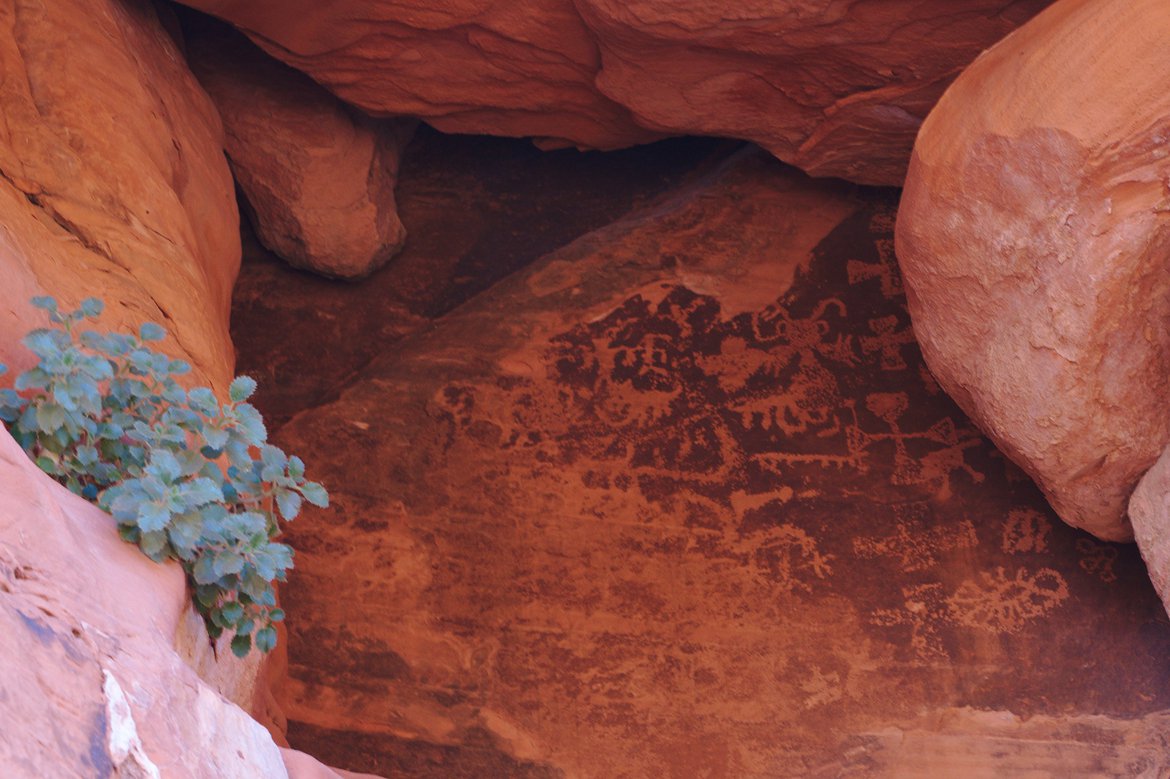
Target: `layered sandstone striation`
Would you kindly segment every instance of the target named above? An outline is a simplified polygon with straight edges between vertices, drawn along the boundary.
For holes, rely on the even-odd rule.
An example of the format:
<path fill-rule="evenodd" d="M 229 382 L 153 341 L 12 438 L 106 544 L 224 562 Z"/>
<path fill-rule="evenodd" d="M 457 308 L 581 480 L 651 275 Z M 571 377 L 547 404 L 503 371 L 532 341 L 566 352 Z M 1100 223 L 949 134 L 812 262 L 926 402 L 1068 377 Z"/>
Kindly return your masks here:
<path fill-rule="evenodd" d="M 1170 8 L 1158 0 L 1068 0 L 1054 6 L 976 61 L 952 86 L 926 121 L 918 138 L 899 212 L 897 246 L 917 335 L 928 363 L 942 385 L 1014 461 L 1034 477 L 1063 519 L 1104 539 L 1125 540 L 1133 535 L 1124 509 L 1133 487 L 1170 438 L 1166 400 L 1170 386 L 1170 282 L 1166 260 L 1170 253 L 1170 160 L 1165 143 L 1170 129 L 1170 98 L 1160 86 L 1170 75 Z"/>
<path fill-rule="evenodd" d="M 333 277 L 352 279 L 367 275 L 391 258 L 405 242 L 405 231 L 397 214 L 394 191 L 401 153 L 414 129 L 412 120 L 374 120 L 347 106 L 304 75 L 270 58 L 227 26 L 190 25 L 186 37 L 189 62 L 214 102 L 224 123 L 226 151 L 236 180 L 245 197 L 258 237 L 268 248 L 295 266 Z"/>
<path fill-rule="evenodd" d="M 192 361 L 199 380 L 225 387 L 234 359 L 227 331 L 231 289 L 240 261 L 237 210 L 231 176 L 222 153 L 222 132 L 218 116 L 159 20 L 154 4 L 143 0 L 52 1 L 41 3 L 6 3 L 0 10 L 0 249 L 4 283 L 0 289 L 0 361 L 22 369 L 32 357 L 17 345 L 24 333 L 44 322 L 27 302 L 33 294 L 51 293 L 70 305 L 89 295 L 107 300 L 106 323 L 135 328 L 143 321 L 156 321 L 172 331 L 167 349 Z"/>
<path fill-rule="evenodd" d="M 541 0 L 521 6 L 474 0 L 437 4 L 424 0 L 257 3 L 250 0 L 187 0 L 187 4 L 235 23 L 274 56 L 303 71 L 347 101 L 373 115 L 416 115 L 443 131 L 534 137 L 544 145 L 608 149 L 647 141 L 664 134 L 718 135 L 751 140 L 815 175 L 838 176 L 862 183 L 900 184 L 917 127 L 947 84 L 978 54 L 1048 4 L 1049 0 L 965 0 L 949 3 L 900 0 L 880 4 L 855 0 L 823 6 L 792 0 L 732 9 L 700 0 Z"/>

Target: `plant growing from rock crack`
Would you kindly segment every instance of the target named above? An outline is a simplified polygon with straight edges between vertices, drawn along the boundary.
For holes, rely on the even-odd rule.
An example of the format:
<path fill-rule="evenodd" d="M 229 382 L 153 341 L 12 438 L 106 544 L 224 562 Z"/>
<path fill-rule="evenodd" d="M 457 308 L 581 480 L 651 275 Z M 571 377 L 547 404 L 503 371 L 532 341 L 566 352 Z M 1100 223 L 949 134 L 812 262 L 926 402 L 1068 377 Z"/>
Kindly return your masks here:
<path fill-rule="evenodd" d="M 277 606 L 273 581 L 284 579 L 293 562 L 293 549 L 274 540 L 280 533 L 278 516 L 287 521 L 297 516 L 304 501 L 322 507 L 328 506 L 328 494 L 320 484 L 305 480 L 303 461 L 268 443 L 261 415 L 248 401 L 257 383 L 243 375 L 230 384 L 228 402 L 222 404 L 209 388 L 184 389 L 174 378 L 190 371 L 189 364 L 152 350 L 146 344 L 163 340 L 166 331 L 151 322 L 142 325 L 137 335 L 82 330 L 83 322 L 99 318 L 103 303 L 90 297 L 74 312 L 62 313 L 52 297 L 37 297 L 32 304 L 46 312 L 53 327 L 34 330 L 22 341 L 39 359 L 38 365 L 17 377 L 13 389 L 0 389 L 0 419 L 39 467 L 62 484 L 114 515 L 122 539 L 135 543 L 152 561 L 179 560 L 192 587 L 193 601 L 213 639 L 232 629 L 231 651 L 242 658 L 254 647 L 265 653 L 276 645 L 275 624 L 285 617 Z"/>

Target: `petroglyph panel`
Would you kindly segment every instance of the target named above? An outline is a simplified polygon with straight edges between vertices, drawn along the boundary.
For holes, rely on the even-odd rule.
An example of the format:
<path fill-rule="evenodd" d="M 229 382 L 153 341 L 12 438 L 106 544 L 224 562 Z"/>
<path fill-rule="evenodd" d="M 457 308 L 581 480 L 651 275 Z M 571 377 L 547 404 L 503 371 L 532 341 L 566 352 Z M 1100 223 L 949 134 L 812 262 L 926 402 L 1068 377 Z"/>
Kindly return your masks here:
<path fill-rule="evenodd" d="M 1104 713 L 1126 719 L 1170 707 L 1170 633 L 1133 550 L 1095 543 L 1053 519 L 1041 498 L 937 389 L 914 345 L 891 244 L 895 193 L 810 181 L 748 155 L 663 204 L 587 236 L 499 285 L 372 362 L 338 400 L 303 412 L 278 434 L 280 443 L 315 456 L 337 508 L 307 515 L 289 529 L 299 565 L 284 593 L 290 611 L 288 679 L 281 695 L 295 734 L 326 739 L 361 731 L 332 762 L 363 771 L 458 765 L 465 775 L 621 777 L 769 777 L 806 775 L 856 756 L 854 735 L 879 733 L 936 708 L 1007 709 L 1020 716 Z"/>

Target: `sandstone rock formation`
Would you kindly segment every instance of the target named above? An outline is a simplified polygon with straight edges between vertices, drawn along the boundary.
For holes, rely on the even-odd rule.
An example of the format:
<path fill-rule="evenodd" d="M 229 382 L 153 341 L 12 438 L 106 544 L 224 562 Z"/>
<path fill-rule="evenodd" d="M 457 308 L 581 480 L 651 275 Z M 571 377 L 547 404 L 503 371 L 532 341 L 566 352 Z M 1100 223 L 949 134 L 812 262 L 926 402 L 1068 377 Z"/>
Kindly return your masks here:
<path fill-rule="evenodd" d="M 306 388 L 307 404 L 276 435 L 291 450 L 313 452 L 335 501 L 328 515 L 306 514 L 289 528 L 299 563 L 282 595 L 290 605 L 288 681 L 277 692 L 289 720 L 289 742 L 345 768 L 414 776 L 832 776 L 888 766 L 887 776 L 934 775 L 948 753 L 984 775 L 1008 775 L 1030 764 L 1073 777 L 1087 766 L 1167 766 L 1153 714 L 1170 707 L 1170 630 L 1133 549 L 1098 543 L 1058 521 L 1037 490 L 972 427 L 926 373 L 909 327 L 892 246 L 894 193 L 811 181 L 756 152 L 546 256 L 376 356 L 333 400 Z M 322 283 L 291 272 L 306 286 L 266 312 L 267 333 L 237 339 L 248 360 L 276 352 L 270 339 L 304 317 L 304 296 Z M 447 246 L 462 250 L 479 229 L 475 215 L 467 235 L 452 227 Z M 431 169 L 419 197 L 432 197 L 439 172 Z M 399 199 L 409 213 L 412 187 L 404 177 Z M 322 324 L 317 350 L 337 336 Z M 952 717 L 964 707 L 994 714 Z"/>
<path fill-rule="evenodd" d="M 521 5 L 480 0 L 460 0 L 438 4 L 424 0 L 388 3 L 350 0 L 325 4 L 312 0 L 260 4 L 249 0 L 197 0 L 188 4 L 237 24 L 273 55 L 305 72 L 349 102 L 374 115 L 406 115 L 422 117 L 442 131 L 537 137 L 554 146 L 568 144 L 610 149 L 655 139 L 658 135 L 634 124 L 627 110 L 599 94 L 592 81 L 600 65 L 599 50 L 570 0 L 537 0 Z"/>
<path fill-rule="evenodd" d="M 1048 4 L 1049 0 L 968 0 L 940 3 L 911 0 L 877 3 L 851 1 L 842 3 L 775 2 L 730 6 L 705 0 L 578 0 L 578 6 L 600 45 L 603 65 L 596 82 L 603 93 L 629 109 L 640 124 L 663 132 L 724 136 L 750 140 L 815 176 L 836 176 L 861 183 L 900 185 L 911 148 L 920 123 L 945 88 L 974 57 Z"/>
<path fill-rule="evenodd" d="M 5 777 L 20 779 L 49 776 L 201 777 L 212 779 L 285 779 L 287 758 L 295 776 L 314 777 L 311 764 L 294 753 L 284 757 L 264 728 L 204 684 L 170 645 L 188 601 L 183 575 L 177 564 L 157 565 L 117 537 L 112 518 L 41 474 L 6 432 L 0 431 L 0 638 L 0 715 L 5 723 L 0 752 Z"/>
<path fill-rule="evenodd" d="M 235 359 L 227 330 L 231 289 L 240 261 L 238 214 L 218 116 L 167 31 L 173 21 L 145 0 L 53 1 L 7 4 L 0 8 L 0 326 L 0 360 L 19 372 L 34 359 L 18 342 L 28 330 L 44 324 L 43 314 L 28 305 L 33 294 L 53 294 L 69 307 L 93 295 L 107 302 L 104 326 L 130 328 L 151 320 L 169 328 L 165 349 L 194 363 L 194 380 L 225 389 Z M 31 464 L 6 432 L 0 431 L 0 653 L 5 671 L 0 672 L 0 774 L 16 778 L 53 776 L 276 777 L 310 775 L 307 761 L 289 752 L 290 770 L 265 729 L 202 682 L 173 648 L 181 615 L 190 613 L 183 575 L 177 566 L 157 566 L 117 538 L 111 518 L 50 481 Z"/>
<path fill-rule="evenodd" d="M 1170 448 L 1161 455 L 1150 470 L 1141 478 L 1128 503 L 1128 515 L 1131 521 L 1135 538 L 1154 586 L 1170 613 Z"/>
<path fill-rule="evenodd" d="M 376 270 L 400 249 L 406 236 L 396 211 L 394 188 L 400 156 L 414 128 L 411 120 L 373 120 L 348 107 L 304 75 L 268 57 L 227 25 L 195 28 L 186 38 L 189 62 L 215 103 L 225 127 L 227 153 L 235 178 L 247 200 L 258 236 L 267 247 L 295 266 L 340 278 L 358 278 Z"/>
<path fill-rule="evenodd" d="M 1160 85 L 1170 77 L 1170 7 L 1159 0 L 1067 0 L 1052 7 L 976 61 L 947 92 L 924 125 L 917 142 L 899 213 L 897 243 L 918 339 L 930 367 L 942 385 L 1014 461 L 1035 478 L 1063 519 L 1104 539 L 1123 540 L 1132 537 L 1124 506 L 1135 484 L 1170 439 L 1170 414 L 1166 414 L 1170 369 L 1170 277 L 1167 273 L 1170 160 L 1165 140 L 1170 132 L 1170 97 Z"/>
<path fill-rule="evenodd" d="M 27 301 L 34 294 L 52 293 L 70 305 L 90 295 L 106 299 L 110 325 L 134 326 L 149 319 L 169 327 L 172 337 L 167 348 L 193 362 L 199 379 L 223 387 L 230 377 L 233 355 L 227 331 L 231 287 L 239 265 L 238 217 L 231 178 L 223 154 L 219 118 L 159 21 L 153 3 L 142 0 L 51 0 L 41 3 L 7 3 L 0 7 L 0 206 L 0 260 L 4 282 L 0 290 L 0 360 L 23 369 L 31 358 L 17 343 L 24 333 L 43 322 Z"/>
<path fill-rule="evenodd" d="M 981 51 L 1048 4 L 1049 0 L 963 0 L 959 2 L 843 2 L 827 6 L 792 0 L 732 9 L 700 0 L 541 0 L 521 6 L 474 0 L 437 4 L 424 0 L 257 3 L 252 0 L 184 0 L 190 5 L 234 22 L 273 55 L 303 71 L 347 101 L 372 114 L 418 116 L 444 131 L 535 137 L 545 144 L 607 149 L 647 141 L 662 133 L 723 135 L 755 141 L 813 174 L 840 176 L 863 183 L 900 184 L 917 126 L 951 79 Z"/>

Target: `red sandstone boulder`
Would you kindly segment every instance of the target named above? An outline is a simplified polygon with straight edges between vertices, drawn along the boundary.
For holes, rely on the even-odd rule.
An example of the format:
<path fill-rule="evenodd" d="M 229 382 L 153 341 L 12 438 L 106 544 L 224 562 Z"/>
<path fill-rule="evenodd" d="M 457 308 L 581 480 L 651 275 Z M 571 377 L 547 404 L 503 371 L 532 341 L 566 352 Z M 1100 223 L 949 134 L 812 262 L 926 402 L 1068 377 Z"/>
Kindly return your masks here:
<path fill-rule="evenodd" d="M 898 0 L 880 3 L 858 2 L 816 3 L 788 0 L 749 5 L 713 3 L 708 0 L 578 0 L 578 6 L 601 46 L 603 65 L 596 82 L 603 93 L 630 109 L 640 124 L 666 133 L 726 136 L 751 140 L 814 176 L 836 176 L 866 184 L 901 184 L 911 146 L 920 123 L 954 77 L 975 56 L 1047 5 L 1050 0 L 967 0 L 945 3 Z"/>
<path fill-rule="evenodd" d="M 917 334 L 928 363 L 941 384 L 1014 461 L 1035 478 L 1063 519 L 1104 539 L 1121 540 L 1132 537 L 1124 506 L 1135 484 L 1169 441 L 1170 277 L 1167 273 L 1170 160 L 1165 139 L 1170 135 L 1170 97 L 1163 86 L 1170 76 L 1170 6 L 1160 0 L 1063 0 L 977 60 L 951 87 L 924 124 L 916 145 L 898 218 L 897 245 Z"/>
<path fill-rule="evenodd" d="M 0 360 L 21 369 L 32 358 L 16 344 L 27 330 L 43 322 L 27 301 L 34 294 L 49 292 L 70 305 L 87 296 L 104 297 L 108 306 L 107 323 L 135 327 L 147 319 L 169 326 L 168 350 L 191 359 L 201 380 L 225 387 L 234 360 L 227 329 L 231 288 L 239 265 L 238 217 L 232 182 L 223 154 L 219 118 L 161 24 L 152 3 L 141 0 L 48 0 L 0 5 L 0 279 Z"/>
<path fill-rule="evenodd" d="M 1168 449 L 1142 478 L 1129 501 L 1128 510 L 1136 540 L 1155 588 L 1170 612 L 1170 449 Z"/>
<path fill-rule="evenodd" d="M 863 183 L 900 184 L 917 127 L 948 83 L 976 55 L 1045 6 L 1050 0 L 963 0 L 959 2 L 813 3 L 779 0 L 750 8 L 692 0 L 541 0 L 520 5 L 477 0 L 452 2 L 347 0 L 322 4 L 316 0 L 186 0 L 187 4 L 234 22 L 271 54 L 305 72 L 344 99 L 374 115 L 417 115 L 443 131 L 536 137 L 550 144 L 606 149 L 647 141 L 663 133 L 721 135 L 752 140 L 813 174 L 839 176 Z"/>
<path fill-rule="evenodd" d="M 554 145 L 576 145 L 604 149 L 621 147 L 654 139 L 658 135 L 635 124 L 627 111 L 598 92 L 592 82 L 601 62 L 598 49 L 570 0 L 536 0 L 521 4 L 474 0 L 435 3 L 424 0 L 384 3 L 367 0 L 256 2 L 252 0 L 195 0 L 187 4 L 228 20 L 244 29 L 271 54 L 305 72 L 349 102 L 374 115 L 408 115 L 422 117 L 441 131 L 536 137 Z"/>
<path fill-rule="evenodd" d="M 382 265 L 401 248 L 406 234 L 396 211 L 394 189 L 400 156 L 414 128 L 409 120 L 372 120 L 349 107 L 304 75 L 268 57 L 231 28 L 218 25 L 196 31 L 187 38 L 189 62 L 215 103 L 224 122 L 227 153 L 235 178 L 247 199 L 258 237 L 271 250 L 295 266 L 342 278 L 363 277 Z"/>

